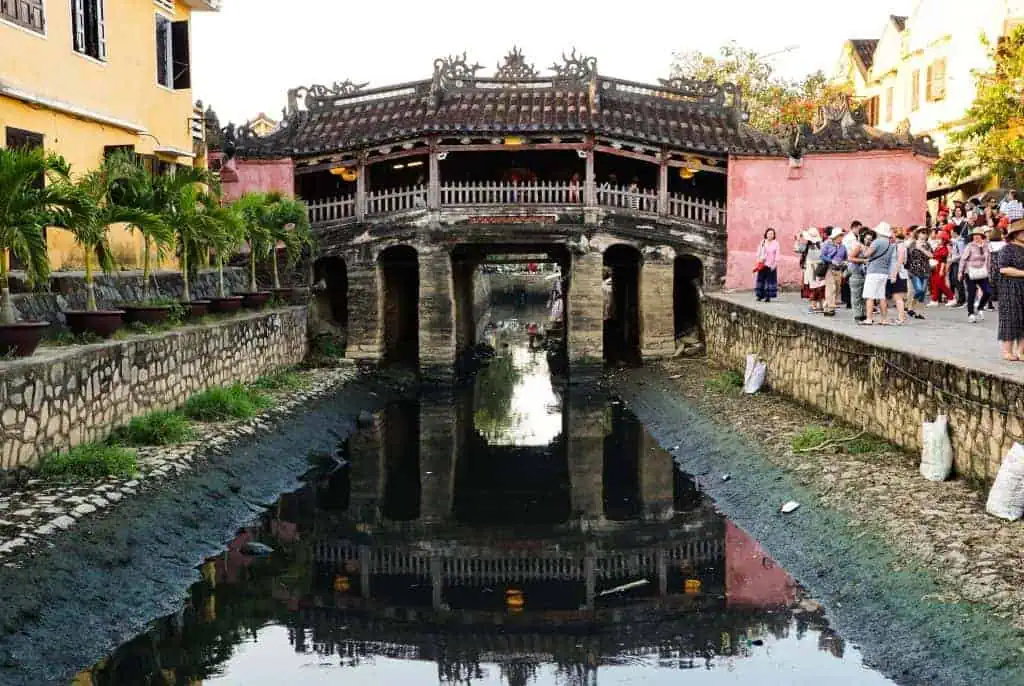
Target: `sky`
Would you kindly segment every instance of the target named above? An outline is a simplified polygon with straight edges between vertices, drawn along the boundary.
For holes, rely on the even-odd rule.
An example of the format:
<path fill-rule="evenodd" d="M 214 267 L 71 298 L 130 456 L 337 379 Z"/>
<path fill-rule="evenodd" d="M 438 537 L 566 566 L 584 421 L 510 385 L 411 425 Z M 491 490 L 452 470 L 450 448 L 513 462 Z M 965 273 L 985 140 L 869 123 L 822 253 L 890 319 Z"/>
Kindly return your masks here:
<path fill-rule="evenodd" d="M 289 88 L 338 81 L 369 82 L 371 87 L 430 78 L 434 58 L 466 51 L 469 59 L 482 64 L 489 75 L 514 44 L 542 71 L 573 47 L 597 58 L 599 72 L 608 76 L 653 83 L 667 75 L 674 52 L 692 50 L 711 52 L 731 40 L 765 54 L 791 49 L 772 58 L 781 74 L 795 78 L 820 68 L 830 73 L 847 38 L 879 38 L 890 14 L 909 15 L 916 0 L 860 0 L 856 2 L 823 2 L 816 0 L 645 0 L 570 2 L 563 0 L 517 0 L 510 2 L 455 0 L 412 2 L 389 0 L 224 0 L 220 13 L 196 13 L 193 22 L 193 96 L 214 107 L 223 123 L 248 121 L 262 111 L 278 119 Z"/>

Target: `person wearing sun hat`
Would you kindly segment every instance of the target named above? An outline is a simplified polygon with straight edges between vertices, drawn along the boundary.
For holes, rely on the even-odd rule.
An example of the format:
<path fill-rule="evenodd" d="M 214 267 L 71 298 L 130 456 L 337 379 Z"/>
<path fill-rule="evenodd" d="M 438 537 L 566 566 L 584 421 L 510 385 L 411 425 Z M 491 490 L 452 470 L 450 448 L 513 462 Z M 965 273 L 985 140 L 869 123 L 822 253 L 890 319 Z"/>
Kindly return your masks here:
<path fill-rule="evenodd" d="M 975 227 L 970 234 L 971 242 L 967 244 L 961 255 L 959 266 L 959 278 L 965 287 L 965 300 L 967 308 L 969 322 L 974 323 L 985 318 L 985 309 L 991 298 L 990 275 L 992 263 L 992 254 L 988 244 L 987 231 L 982 227 Z M 977 292 L 980 288 L 982 295 L 975 314 L 975 304 Z"/>
<path fill-rule="evenodd" d="M 998 339 L 1000 343 L 1003 358 L 1009 361 L 1022 361 L 1024 354 L 1024 219 L 1011 223 L 1006 230 L 1007 243 L 998 256 L 999 273 L 1001 277 L 999 289 L 999 316 Z"/>
<path fill-rule="evenodd" d="M 810 301 L 810 312 L 815 313 L 821 312 L 825 293 L 825 281 L 823 276 L 818 276 L 821 250 L 821 234 L 817 228 L 811 227 L 798 235 L 797 250 L 801 255 L 800 265 L 803 270 L 803 284 L 801 296 Z"/>
<path fill-rule="evenodd" d="M 872 325 L 874 309 L 876 302 L 879 308 L 880 318 L 879 324 L 887 324 L 887 309 L 886 286 L 889 280 L 890 265 L 895 253 L 891 243 L 892 230 L 890 225 L 883 221 L 878 224 L 873 230 L 877 237 L 863 254 L 866 259 L 866 273 L 863 293 L 865 302 L 865 320 L 858 323 L 862 325 Z"/>
<path fill-rule="evenodd" d="M 847 251 L 843 241 L 845 233 L 840 227 L 833 227 L 821 251 L 821 261 L 828 266 L 825 276 L 825 294 L 824 315 L 828 317 L 834 316 L 839 295 L 841 291 L 843 275 L 846 269 L 847 257 Z"/>

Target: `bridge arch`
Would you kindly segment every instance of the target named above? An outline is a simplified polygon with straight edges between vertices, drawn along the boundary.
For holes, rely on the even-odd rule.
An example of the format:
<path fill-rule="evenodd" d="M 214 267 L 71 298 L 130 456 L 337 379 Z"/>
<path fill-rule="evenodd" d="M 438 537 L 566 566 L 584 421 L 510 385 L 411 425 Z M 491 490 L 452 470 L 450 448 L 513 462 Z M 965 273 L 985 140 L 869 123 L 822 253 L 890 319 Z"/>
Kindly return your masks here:
<path fill-rule="evenodd" d="M 349 307 L 348 298 L 348 271 L 345 259 L 340 256 L 328 256 L 318 259 L 314 264 L 314 272 L 313 283 L 320 285 L 322 289 L 317 296 L 318 313 L 322 319 L 326 319 L 332 326 L 342 329 L 347 328 Z"/>
<path fill-rule="evenodd" d="M 675 257 L 673 264 L 673 311 L 674 331 L 676 339 L 689 335 L 699 334 L 701 326 L 700 303 L 701 292 L 704 281 L 704 263 L 697 257 L 690 254 L 685 254 Z"/>
<path fill-rule="evenodd" d="M 418 367 L 419 363 L 419 255 L 415 248 L 405 244 L 388 247 L 379 253 L 377 259 L 380 286 L 379 299 L 381 338 L 381 363 L 386 366 L 396 365 Z"/>
<path fill-rule="evenodd" d="M 641 359 L 640 296 L 640 281 L 642 262 L 641 252 L 634 246 L 624 243 L 615 243 L 603 251 L 603 286 L 605 301 L 604 330 L 604 360 L 609 363 L 636 363 Z"/>

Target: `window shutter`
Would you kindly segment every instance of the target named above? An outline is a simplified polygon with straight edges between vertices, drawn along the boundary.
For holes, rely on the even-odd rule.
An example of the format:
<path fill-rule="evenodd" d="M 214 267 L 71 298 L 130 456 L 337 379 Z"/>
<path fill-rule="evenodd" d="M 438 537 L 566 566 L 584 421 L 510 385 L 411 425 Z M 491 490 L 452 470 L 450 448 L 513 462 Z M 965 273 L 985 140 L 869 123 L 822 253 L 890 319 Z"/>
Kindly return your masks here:
<path fill-rule="evenodd" d="M 95 0 L 96 4 L 96 24 L 98 51 L 98 59 L 102 60 L 106 60 L 107 56 L 107 46 L 105 28 L 105 13 L 104 0 Z"/>
<path fill-rule="evenodd" d="M 171 26 L 171 47 L 173 82 L 173 89 L 191 89 L 190 58 L 189 21 L 176 21 Z"/>
<path fill-rule="evenodd" d="M 925 96 L 927 101 L 934 101 L 934 69 L 932 64 L 927 67 L 926 78 L 926 91 Z"/>
<path fill-rule="evenodd" d="M 938 59 L 934 64 L 934 99 L 939 100 L 944 99 L 946 95 L 946 59 Z"/>
<path fill-rule="evenodd" d="M 168 53 L 170 49 L 168 31 L 169 20 L 158 14 L 155 19 L 157 78 L 158 83 L 167 87 L 171 86 L 169 59 Z"/>
<path fill-rule="evenodd" d="M 912 74 L 911 103 L 911 111 L 917 111 L 920 106 L 920 75 L 921 77 L 920 70 L 914 70 Z"/>
<path fill-rule="evenodd" d="M 85 16 L 85 0 L 73 0 L 72 5 L 72 15 L 73 31 L 74 49 L 78 52 L 84 53 L 86 49 Z"/>

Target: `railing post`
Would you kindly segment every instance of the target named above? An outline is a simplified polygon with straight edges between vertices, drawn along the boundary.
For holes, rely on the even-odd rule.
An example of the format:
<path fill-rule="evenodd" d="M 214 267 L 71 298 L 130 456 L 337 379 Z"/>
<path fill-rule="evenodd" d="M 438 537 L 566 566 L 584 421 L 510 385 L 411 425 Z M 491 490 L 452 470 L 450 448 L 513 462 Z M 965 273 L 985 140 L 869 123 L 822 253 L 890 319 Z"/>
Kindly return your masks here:
<path fill-rule="evenodd" d="M 662 152 L 660 156 L 659 181 L 659 189 L 657 199 L 657 211 L 658 215 L 663 217 L 668 215 L 668 201 L 669 197 L 668 184 L 668 174 L 667 153 Z"/>

